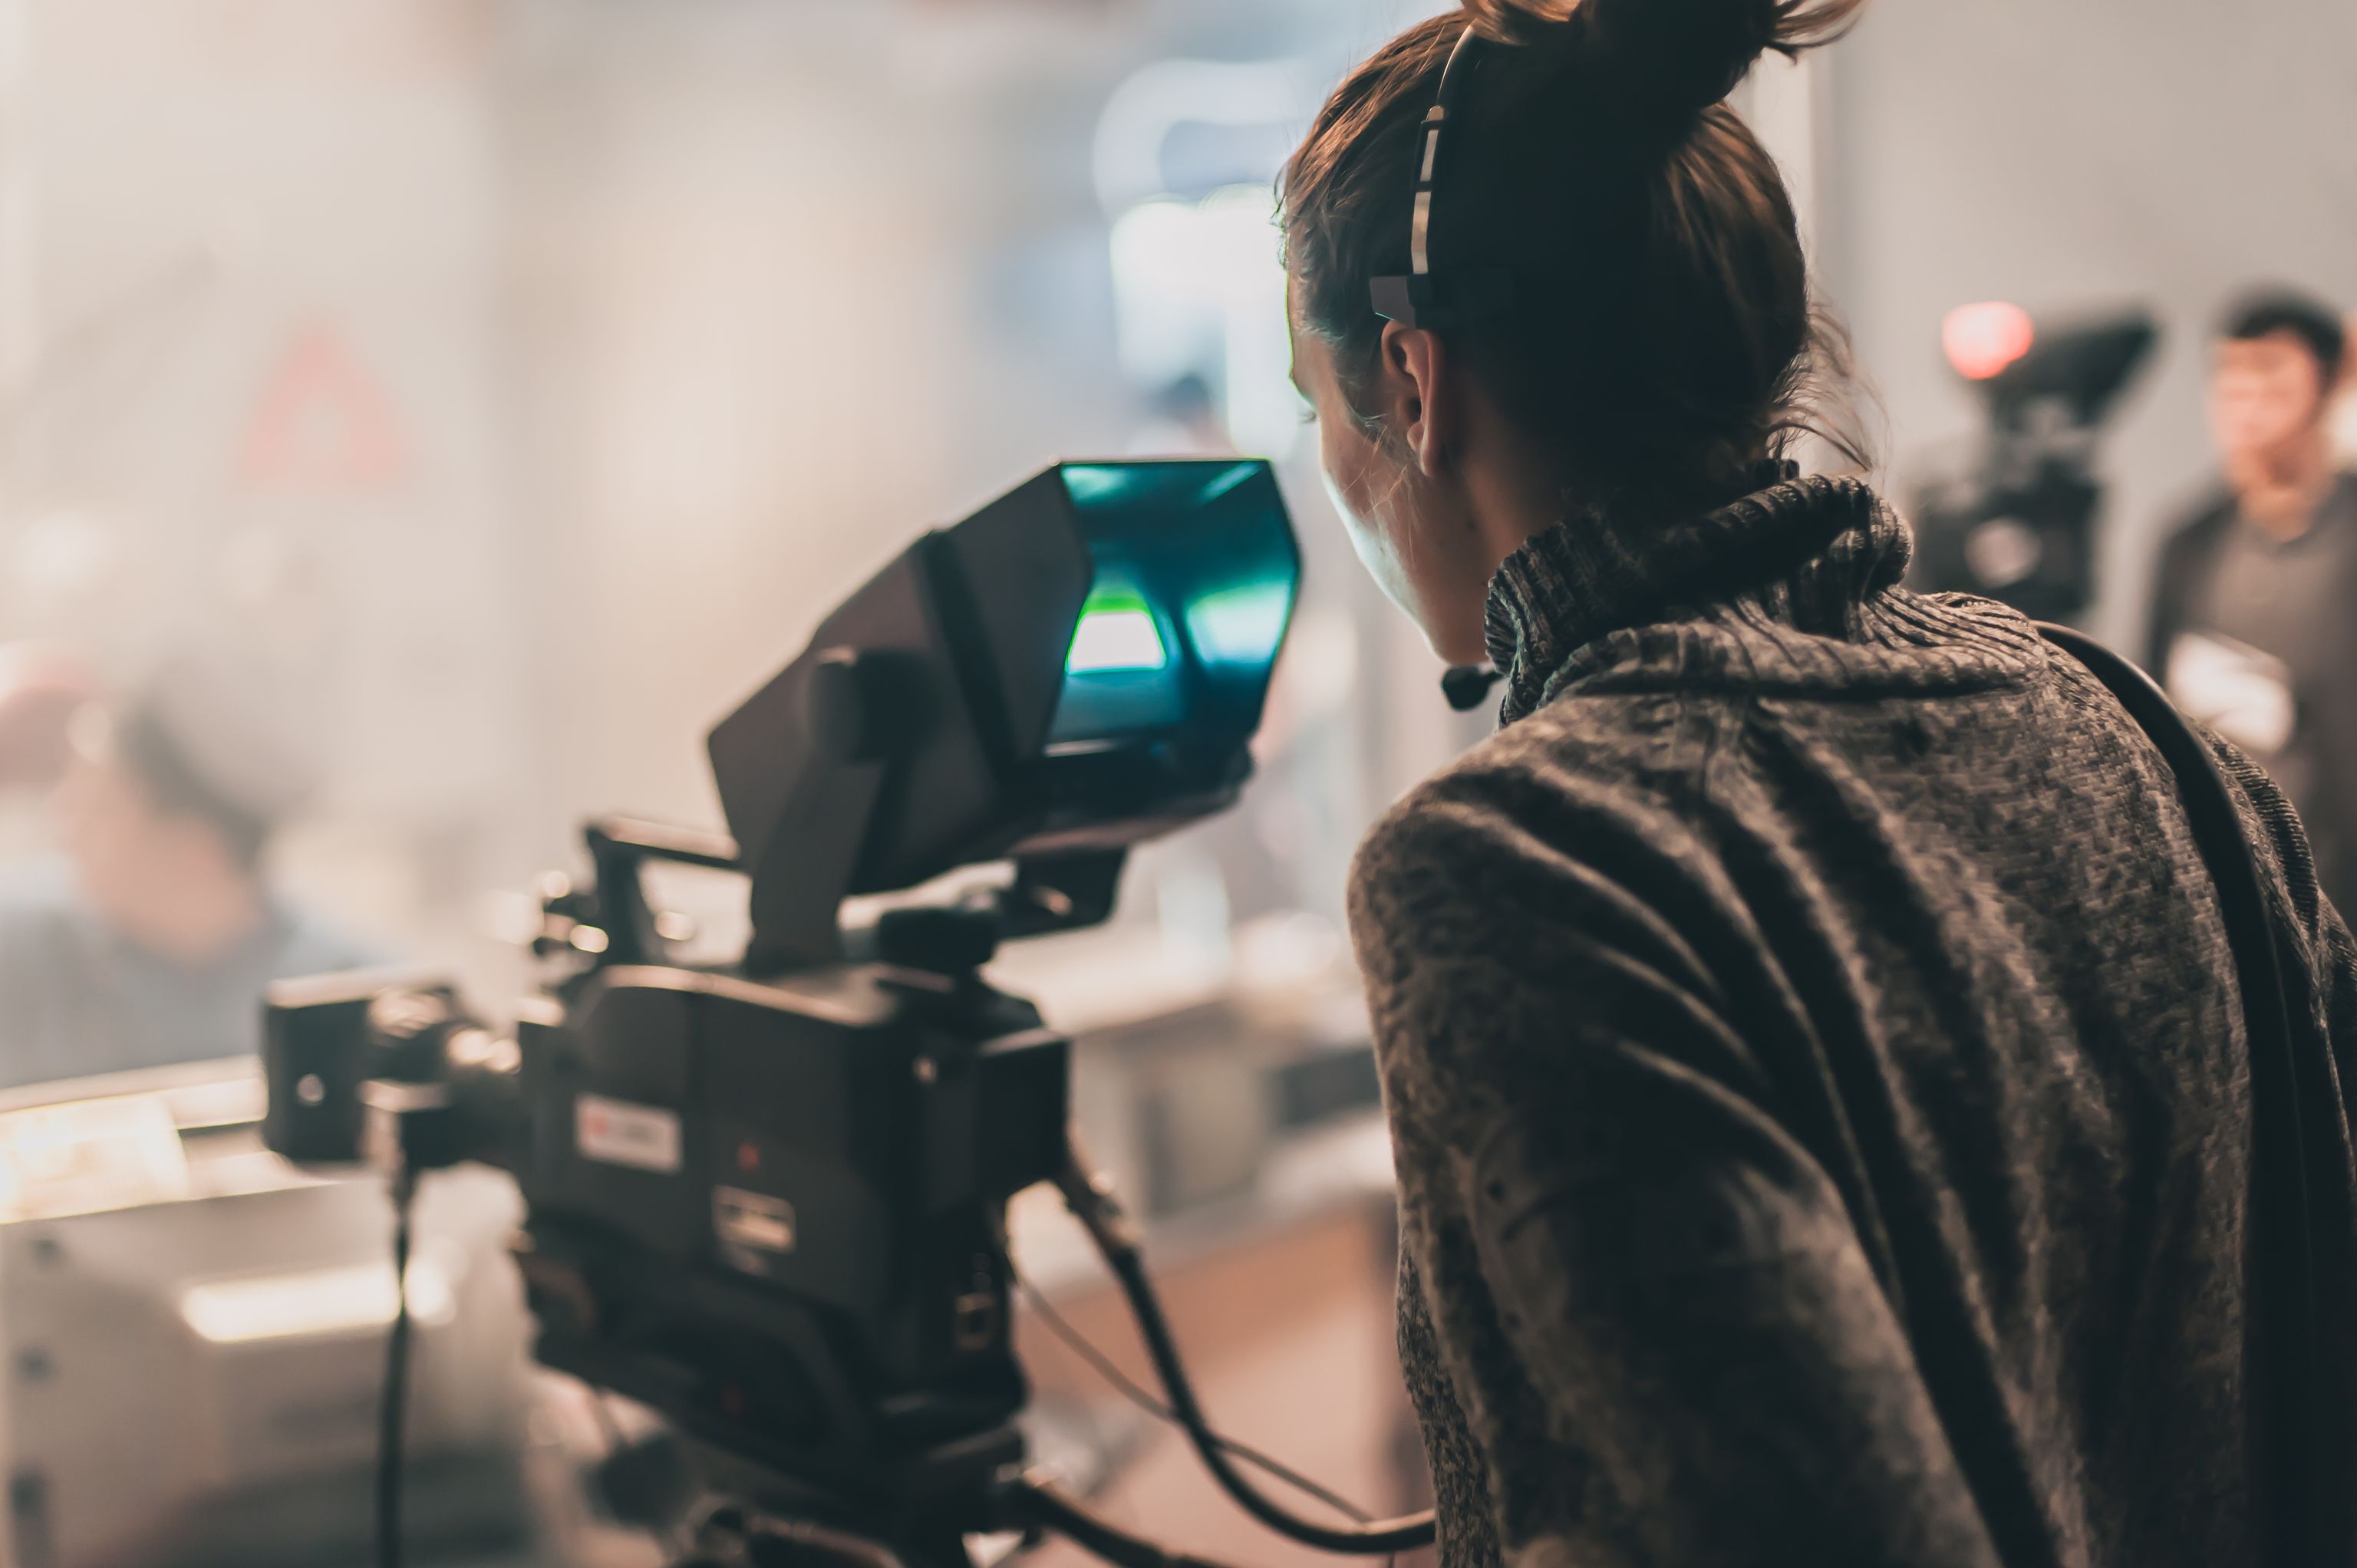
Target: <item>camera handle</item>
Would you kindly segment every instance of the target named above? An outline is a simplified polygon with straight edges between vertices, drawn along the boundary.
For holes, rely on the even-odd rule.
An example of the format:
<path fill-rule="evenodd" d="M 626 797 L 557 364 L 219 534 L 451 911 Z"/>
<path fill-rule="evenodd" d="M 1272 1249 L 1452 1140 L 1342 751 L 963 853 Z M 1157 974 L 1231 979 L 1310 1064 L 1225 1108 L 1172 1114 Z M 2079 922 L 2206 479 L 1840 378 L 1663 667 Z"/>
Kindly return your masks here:
<path fill-rule="evenodd" d="M 597 967 L 665 962 L 665 943 L 645 895 L 640 871 L 646 861 L 659 861 L 719 870 L 741 869 L 737 846 L 725 836 L 615 816 L 604 816 L 587 823 L 583 832 L 595 880 L 584 894 L 564 889 L 550 900 L 549 913 L 599 929 L 605 940 L 592 954 Z"/>
<path fill-rule="evenodd" d="M 596 968 L 668 962 L 667 944 L 644 890 L 641 870 L 651 861 L 742 873 L 748 869 L 734 841 L 726 836 L 611 814 L 589 822 L 583 831 L 594 878 L 588 888 L 576 888 L 560 877 L 544 897 L 544 929 L 534 947 L 544 954 L 570 950 L 587 955 Z M 984 908 L 899 910 L 888 915 L 882 940 L 905 940 L 921 950 L 936 932 L 930 928 L 987 924 L 988 931 L 953 932 L 952 960 L 944 965 L 919 961 L 919 967 L 976 967 L 1002 941 L 1099 924 L 1111 914 L 1127 851 L 1114 847 L 1026 857 L 1016 862 L 1016 878 Z M 955 960 L 954 953 L 979 938 L 985 949 L 972 963 Z M 573 939 L 583 927 L 596 929 L 587 948 Z"/>

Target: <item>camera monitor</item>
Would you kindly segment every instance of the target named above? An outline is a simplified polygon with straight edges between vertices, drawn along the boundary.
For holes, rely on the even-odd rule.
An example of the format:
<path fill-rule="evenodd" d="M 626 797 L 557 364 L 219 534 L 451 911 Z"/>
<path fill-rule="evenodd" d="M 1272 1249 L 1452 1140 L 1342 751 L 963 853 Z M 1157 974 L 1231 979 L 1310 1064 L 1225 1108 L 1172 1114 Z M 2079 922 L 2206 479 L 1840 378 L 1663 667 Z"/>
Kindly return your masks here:
<path fill-rule="evenodd" d="M 1108 853 L 1231 805 L 1250 770 L 1249 746 L 1298 591 L 1299 552 L 1272 471 L 1263 460 L 1070 462 L 1049 468 L 954 526 L 921 537 L 829 616 L 801 657 L 714 730 L 708 745 L 741 864 L 752 874 L 756 947 L 782 961 L 833 954 L 835 909 L 844 896 L 896 891 L 964 865 L 994 860 L 1042 861 Z"/>

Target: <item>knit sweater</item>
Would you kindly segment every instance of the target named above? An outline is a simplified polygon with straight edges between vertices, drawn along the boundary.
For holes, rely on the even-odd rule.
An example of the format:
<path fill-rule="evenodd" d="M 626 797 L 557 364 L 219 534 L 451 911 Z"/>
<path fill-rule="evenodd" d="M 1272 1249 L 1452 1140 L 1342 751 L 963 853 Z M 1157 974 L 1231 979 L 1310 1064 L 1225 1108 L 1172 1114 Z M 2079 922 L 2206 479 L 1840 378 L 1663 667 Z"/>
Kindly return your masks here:
<path fill-rule="evenodd" d="M 1443 1568 L 1906 1564 L 1912 1568 L 2219 1568 L 2264 1561 L 2264 1423 L 2248 1415 L 2249 1092 L 2239 998 L 2218 906 L 2164 763 L 2099 683 L 1998 604 L 1906 591 L 1907 529 L 1866 486 L 1786 472 L 1761 492 L 1697 520 L 1574 519 L 1534 539 L 1502 565 L 1490 596 L 1491 653 L 1508 678 L 1501 731 L 1415 790 L 1372 832 L 1353 869 L 1352 925 L 1370 997 L 1401 1194 L 1400 1351 L 1437 1480 Z M 2357 1038 L 2357 945 L 2316 886 L 2298 822 L 2263 776 L 2225 751 L 2298 960 L 2302 1047 L 2347 1069 Z M 2309 1155 L 2341 1224 L 2357 1182 L 2341 1102 L 2338 1140 Z M 2334 1365 L 2335 1399 L 2357 1407 L 2357 1382 Z M 2324 1471 L 2357 1481 L 2346 1451 Z"/>

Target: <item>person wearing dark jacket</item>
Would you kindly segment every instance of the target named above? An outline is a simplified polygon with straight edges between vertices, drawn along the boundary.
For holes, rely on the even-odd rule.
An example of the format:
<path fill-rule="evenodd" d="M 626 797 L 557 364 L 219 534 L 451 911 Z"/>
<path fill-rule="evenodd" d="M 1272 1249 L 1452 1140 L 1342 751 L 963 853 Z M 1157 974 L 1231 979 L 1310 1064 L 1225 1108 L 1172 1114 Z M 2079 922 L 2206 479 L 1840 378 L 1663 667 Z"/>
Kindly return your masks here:
<path fill-rule="evenodd" d="M 2343 469 L 2334 450 L 2330 414 L 2350 368 L 2346 330 L 2331 308 L 2296 294 L 2270 289 L 2249 295 L 2230 310 L 2214 348 L 2210 410 L 2225 482 L 2224 493 L 2204 501 L 2163 546 L 2147 661 L 2180 709 L 2208 723 L 2261 761 L 2297 805 L 2308 828 L 2324 888 L 2343 908 L 2357 896 L 2357 475 Z"/>
<path fill-rule="evenodd" d="M 2271 1562 L 2267 1417 L 2254 1378 L 2252 1104 L 2238 986 L 2217 899 L 2165 763 L 2103 686 L 2004 606 L 1905 589 L 1909 530 L 1863 481 L 1799 475 L 1781 452 L 1814 406 L 1804 392 L 1833 361 L 1813 317 L 1793 211 L 1773 161 L 1723 102 L 1764 48 L 1791 52 L 1838 32 L 1859 0 L 1474 0 L 1405 32 L 1343 82 L 1287 166 L 1283 208 L 1297 379 L 1318 415 L 1325 471 L 1363 561 L 1448 662 L 1492 661 L 1504 679 L 1501 732 L 1409 793 L 1369 834 L 1355 863 L 1351 901 L 1394 1146 L 1402 1223 L 1398 1343 L 1436 1478 L 1443 1568 L 1813 1564 L 1921 1568 L 2219 1568 Z M 2357 944 L 2317 884 L 2298 821 L 2263 773 L 2222 744 L 2294 961 L 2298 1049 L 2357 1070 Z M 2309 1171 L 2327 1194 L 2357 1185 L 2342 1103 Z M 1467 45 L 1434 159 L 1425 121 L 1469 24 Z M 2333 1332 L 2329 1400 L 2357 1402 L 2344 1333 Z M 2329 1483 L 2357 1482 L 2357 1458 L 2342 1445 L 2310 1455 Z"/>
<path fill-rule="evenodd" d="M 249 1055 L 260 1049 L 262 993 L 273 980 L 363 967 L 374 961 L 368 950 L 272 886 L 264 861 L 271 836 L 303 801 L 311 779 L 302 745 L 235 664 L 185 656 L 165 663 L 128 699 L 115 703 L 55 681 L 70 703 L 0 702 L 0 732 L 33 782 L 50 773 L 62 854 L 0 879 L 0 1089 Z"/>

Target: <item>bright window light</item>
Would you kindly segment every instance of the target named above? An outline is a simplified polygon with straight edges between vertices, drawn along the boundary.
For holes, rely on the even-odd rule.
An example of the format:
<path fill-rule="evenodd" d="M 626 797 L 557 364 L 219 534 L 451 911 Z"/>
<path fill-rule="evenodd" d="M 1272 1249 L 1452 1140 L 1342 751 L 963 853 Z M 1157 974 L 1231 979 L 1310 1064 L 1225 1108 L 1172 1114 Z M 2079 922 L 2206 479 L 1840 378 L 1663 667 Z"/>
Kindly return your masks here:
<path fill-rule="evenodd" d="M 1290 360 L 1281 245 L 1265 186 L 1222 188 L 1196 202 L 1165 195 L 1136 204 L 1115 218 L 1111 235 L 1118 351 L 1128 378 L 1143 388 L 1161 387 L 1188 373 L 1208 374 L 1221 389 L 1227 431 L 1238 448 L 1268 456 L 1284 456 L 1301 436 L 1300 403 L 1287 376 Z"/>
<path fill-rule="evenodd" d="M 233 1344 L 279 1338 L 359 1334 L 386 1328 L 395 1316 L 394 1273 L 387 1262 L 211 1282 L 188 1287 L 180 1297 L 181 1315 L 197 1335 L 214 1344 Z M 414 1259 L 408 1272 L 407 1292 L 413 1320 L 435 1326 L 451 1321 L 456 1310 L 455 1294 L 447 1274 L 429 1259 Z"/>

